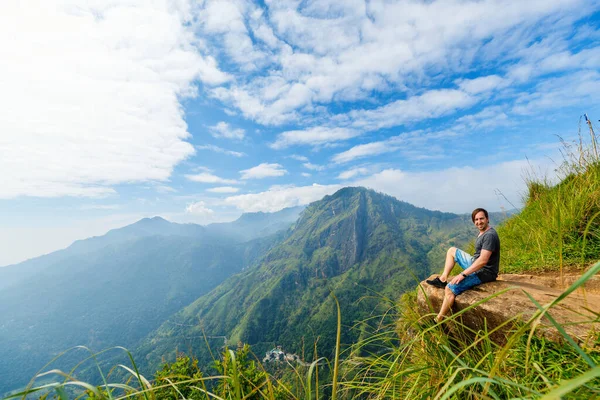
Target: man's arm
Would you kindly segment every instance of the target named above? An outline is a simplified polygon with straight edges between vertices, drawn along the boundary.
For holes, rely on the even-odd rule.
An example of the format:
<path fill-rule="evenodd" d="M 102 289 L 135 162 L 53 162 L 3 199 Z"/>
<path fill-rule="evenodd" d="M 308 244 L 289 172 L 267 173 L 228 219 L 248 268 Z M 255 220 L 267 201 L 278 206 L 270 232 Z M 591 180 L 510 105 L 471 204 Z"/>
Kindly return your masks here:
<path fill-rule="evenodd" d="M 451 282 L 452 284 L 456 284 L 462 281 L 465 277 L 461 274 L 468 275 L 476 272 L 485 266 L 489 260 L 493 252 L 489 250 L 482 249 L 479 257 L 474 261 L 470 267 L 466 269 L 460 274 L 454 278 Z"/>

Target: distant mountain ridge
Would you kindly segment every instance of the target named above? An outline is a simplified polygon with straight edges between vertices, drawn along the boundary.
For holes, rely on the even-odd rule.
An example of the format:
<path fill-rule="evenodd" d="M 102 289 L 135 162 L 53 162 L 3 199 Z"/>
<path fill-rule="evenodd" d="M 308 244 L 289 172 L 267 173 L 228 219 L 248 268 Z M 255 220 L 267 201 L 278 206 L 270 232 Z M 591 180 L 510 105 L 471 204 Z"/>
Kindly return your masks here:
<path fill-rule="evenodd" d="M 280 230 L 285 229 L 294 222 L 304 207 L 289 207 L 274 213 L 244 213 L 237 220 L 226 223 L 214 223 L 205 226 L 191 223 L 181 224 L 168 221 L 161 217 L 144 218 L 134 223 L 121 228 L 112 229 L 103 235 L 75 241 L 69 247 L 16 264 L 0 268 L 0 290 L 41 272 L 41 270 L 58 263 L 66 258 L 99 250 L 109 245 L 151 236 L 180 236 L 205 240 L 218 241 L 224 237 L 230 242 L 242 242 L 270 235 Z"/>
<path fill-rule="evenodd" d="M 229 276 L 255 263 L 281 237 L 274 232 L 289 227 L 291 218 L 300 213 L 301 207 L 276 213 L 245 216 L 231 223 L 203 226 L 192 224 L 175 224 L 158 217 L 145 218 L 131 225 L 109 231 L 106 235 L 75 242 L 66 249 L 12 266 L 0 268 L 0 375 L 0 393 L 26 383 L 51 358 L 75 345 L 85 345 L 97 350 L 116 345 L 135 346 L 137 341 L 156 328 L 171 315 L 217 285 Z M 62 365 L 67 365 L 68 356 Z"/>

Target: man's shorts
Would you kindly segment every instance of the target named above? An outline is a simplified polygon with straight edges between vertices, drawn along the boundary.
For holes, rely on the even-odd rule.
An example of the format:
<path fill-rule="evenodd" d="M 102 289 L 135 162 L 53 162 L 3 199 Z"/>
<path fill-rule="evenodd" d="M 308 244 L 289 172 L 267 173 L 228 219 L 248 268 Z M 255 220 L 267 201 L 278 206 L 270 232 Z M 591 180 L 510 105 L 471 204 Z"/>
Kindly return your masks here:
<path fill-rule="evenodd" d="M 466 277 L 460 282 L 457 284 L 448 284 L 447 287 L 455 294 L 453 295 L 458 295 L 469 289 L 478 285 L 482 284 L 482 282 L 477 275 L 474 273 Z M 471 266 L 473 262 L 473 257 L 469 254 L 459 249 L 456 250 L 455 259 L 456 263 L 464 270 Z"/>

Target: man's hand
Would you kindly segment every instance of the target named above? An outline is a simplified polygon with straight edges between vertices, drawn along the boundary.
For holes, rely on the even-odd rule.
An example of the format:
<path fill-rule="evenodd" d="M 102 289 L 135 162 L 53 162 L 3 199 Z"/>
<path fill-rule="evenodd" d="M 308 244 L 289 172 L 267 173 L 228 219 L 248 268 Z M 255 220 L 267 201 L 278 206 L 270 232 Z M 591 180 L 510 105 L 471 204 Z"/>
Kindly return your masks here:
<path fill-rule="evenodd" d="M 458 274 L 460 275 L 455 276 L 450 283 L 453 284 L 457 284 L 461 282 L 465 278 L 462 274 Z"/>

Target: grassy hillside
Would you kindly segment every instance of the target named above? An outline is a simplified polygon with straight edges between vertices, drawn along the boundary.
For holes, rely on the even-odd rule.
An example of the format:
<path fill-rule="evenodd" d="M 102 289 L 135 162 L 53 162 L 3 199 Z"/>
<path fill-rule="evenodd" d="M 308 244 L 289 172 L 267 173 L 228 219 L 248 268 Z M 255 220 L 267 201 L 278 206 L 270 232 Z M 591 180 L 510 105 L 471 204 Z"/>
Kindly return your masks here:
<path fill-rule="evenodd" d="M 540 271 L 557 271 L 566 268 L 582 270 L 592 262 L 600 259 L 600 160 L 596 151 L 596 143 L 583 144 L 583 139 L 577 147 L 564 146 L 565 159 L 558 170 L 559 182 L 553 185 L 544 178 L 530 177 L 527 182 L 528 191 L 523 210 L 503 224 L 498 231 L 502 241 L 502 271 L 507 272 Z"/>

